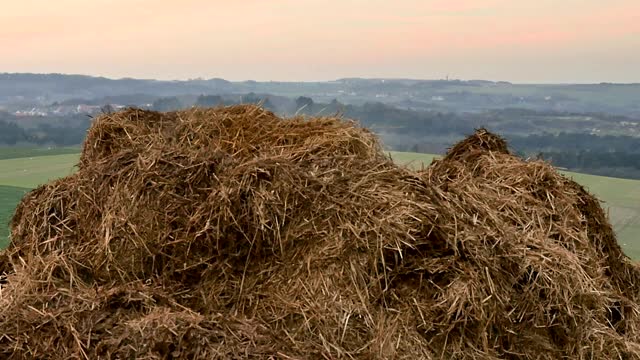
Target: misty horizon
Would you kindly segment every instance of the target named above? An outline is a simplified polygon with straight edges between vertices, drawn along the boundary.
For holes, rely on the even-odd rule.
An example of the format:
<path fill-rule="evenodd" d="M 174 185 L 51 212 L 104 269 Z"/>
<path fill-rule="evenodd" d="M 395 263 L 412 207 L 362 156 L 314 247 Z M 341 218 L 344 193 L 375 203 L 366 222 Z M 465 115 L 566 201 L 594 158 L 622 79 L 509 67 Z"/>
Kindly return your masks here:
<path fill-rule="evenodd" d="M 337 78 L 332 78 L 312 80 L 285 80 L 275 79 L 259 80 L 248 78 L 236 79 L 223 76 L 179 78 L 170 78 L 164 77 L 153 78 L 147 77 L 125 76 L 120 77 L 96 74 L 80 73 L 44 72 L 21 72 L 1 71 L 0 75 L 37 75 L 50 76 L 55 75 L 100 78 L 111 80 L 130 80 L 153 81 L 179 82 L 200 81 L 223 80 L 236 83 L 249 82 L 270 83 L 268 82 L 281 83 L 328 83 L 347 80 L 353 80 L 408 81 L 423 81 L 427 82 L 438 81 L 458 81 L 465 82 L 484 81 L 496 83 L 507 83 L 515 85 L 597 85 L 601 84 L 618 85 L 639 85 L 640 81 L 632 82 L 618 82 L 602 81 L 586 82 L 576 81 L 562 82 L 558 81 L 540 82 L 535 82 L 513 81 L 506 79 L 474 78 L 456 78 L 451 76 L 439 78 L 420 78 L 398 77 L 384 77 L 372 76 L 368 77 L 358 76 L 349 76 Z"/>

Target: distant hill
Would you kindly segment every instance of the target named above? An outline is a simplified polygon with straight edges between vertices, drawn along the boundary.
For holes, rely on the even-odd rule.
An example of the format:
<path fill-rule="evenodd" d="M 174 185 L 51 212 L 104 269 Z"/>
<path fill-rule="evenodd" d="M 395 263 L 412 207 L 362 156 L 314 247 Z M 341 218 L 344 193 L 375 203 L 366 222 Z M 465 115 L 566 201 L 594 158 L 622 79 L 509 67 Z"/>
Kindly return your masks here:
<path fill-rule="evenodd" d="M 205 81 L 163 81 L 127 78 L 114 80 L 102 77 L 95 77 L 79 75 L 47 74 L 5 74 L 0 74 L 0 99 L 4 98 L 4 101 L 17 100 L 39 99 L 43 101 L 63 101 L 75 98 L 89 99 L 134 94 L 146 94 L 160 96 L 171 96 L 189 93 L 208 93 L 213 91 L 226 92 L 232 90 L 229 82 L 217 79 Z"/>
<path fill-rule="evenodd" d="M 398 107 L 425 110 L 442 109 L 446 111 L 474 111 L 492 109 L 515 108 L 550 111 L 597 112 L 640 117 L 640 84 L 515 84 L 503 81 L 473 80 L 436 80 L 347 78 L 322 82 L 282 82 L 274 81 L 262 82 L 252 81 L 232 82 L 220 78 L 171 81 L 126 78 L 118 79 L 80 75 L 47 74 L 0 73 L 0 105 L 35 101 L 43 104 L 74 99 L 93 99 L 135 94 L 149 96 L 175 96 L 191 94 L 203 94 L 266 93 L 283 96 L 310 96 L 317 102 L 336 100 L 346 104 L 360 104 L 373 100 Z"/>

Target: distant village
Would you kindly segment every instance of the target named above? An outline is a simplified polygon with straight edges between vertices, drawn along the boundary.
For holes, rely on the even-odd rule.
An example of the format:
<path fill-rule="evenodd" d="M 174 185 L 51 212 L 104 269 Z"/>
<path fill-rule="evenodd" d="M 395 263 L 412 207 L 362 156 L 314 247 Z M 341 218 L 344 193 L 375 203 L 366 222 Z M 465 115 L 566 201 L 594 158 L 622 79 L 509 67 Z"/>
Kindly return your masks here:
<path fill-rule="evenodd" d="M 76 115 L 81 114 L 96 115 L 108 109 L 117 110 L 123 109 L 127 105 L 115 104 L 111 104 L 103 106 L 96 105 L 80 104 L 67 105 L 54 104 L 47 106 L 40 106 L 16 110 L 11 113 L 17 117 L 37 117 L 60 116 Z M 151 108 L 153 104 L 137 105 L 141 108 Z"/>

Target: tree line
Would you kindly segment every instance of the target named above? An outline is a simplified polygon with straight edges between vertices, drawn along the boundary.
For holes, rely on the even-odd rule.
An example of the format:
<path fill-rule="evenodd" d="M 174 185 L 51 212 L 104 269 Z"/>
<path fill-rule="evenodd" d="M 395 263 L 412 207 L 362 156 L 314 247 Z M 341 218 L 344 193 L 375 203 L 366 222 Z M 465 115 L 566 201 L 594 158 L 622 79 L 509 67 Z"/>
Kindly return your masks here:
<path fill-rule="evenodd" d="M 38 145 L 71 146 L 81 144 L 84 139 L 91 124 L 92 120 L 88 115 L 76 115 L 60 117 L 46 117 L 48 118 L 25 116 L 17 117 L 7 113 L 0 113 L 0 145 L 8 146 L 21 145 Z"/>
<path fill-rule="evenodd" d="M 596 174 L 640 178 L 640 138 L 631 136 L 596 135 L 588 133 L 556 132 L 534 132 L 526 126 L 538 126 L 530 119 L 538 119 L 543 124 L 550 122 L 549 118 L 559 114 L 553 113 L 544 114 L 529 110 L 507 109 L 482 113 L 458 113 L 404 109 L 376 102 L 369 102 L 358 105 L 341 103 L 336 100 L 325 103 L 317 103 L 310 97 L 285 98 L 253 93 L 226 95 L 202 95 L 190 100 L 178 97 L 165 97 L 156 99 L 151 106 L 154 111 L 171 111 L 193 106 L 205 107 L 246 103 L 257 104 L 282 115 L 337 115 L 356 120 L 380 135 L 390 150 L 441 153 L 454 142 L 472 133 L 476 128 L 485 127 L 506 137 L 514 152 L 524 157 L 541 157 L 560 167 Z M 93 119 L 85 115 L 39 118 L 17 117 L 8 113 L 0 113 L 0 145 L 28 144 L 66 146 L 79 145 L 84 139 Z M 605 121 L 615 121 L 610 116 Z"/>

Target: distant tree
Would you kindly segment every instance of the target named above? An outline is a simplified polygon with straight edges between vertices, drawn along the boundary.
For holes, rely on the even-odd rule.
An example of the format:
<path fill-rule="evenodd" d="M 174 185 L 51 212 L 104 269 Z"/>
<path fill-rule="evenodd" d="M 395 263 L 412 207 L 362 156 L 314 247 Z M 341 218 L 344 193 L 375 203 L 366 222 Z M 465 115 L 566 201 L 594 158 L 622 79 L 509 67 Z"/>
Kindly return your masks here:
<path fill-rule="evenodd" d="M 269 110 L 274 112 L 277 111 L 277 110 L 275 106 L 271 101 L 269 98 L 264 98 L 266 99 L 263 99 L 262 107 Z"/>
<path fill-rule="evenodd" d="M 101 108 L 101 112 L 105 114 L 110 114 L 114 112 L 116 112 L 115 111 L 114 107 L 110 104 L 107 104 L 102 107 Z"/>
<path fill-rule="evenodd" d="M 328 113 L 336 114 L 344 111 L 344 105 L 339 102 L 338 101 L 337 99 L 333 99 L 328 105 L 326 108 Z"/>
<path fill-rule="evenodd" d="M 14 145 L 18 142 L 26 140 L 26 135 L 24 130 L 15 124 L 2 121 L 0 121 L 0 144 L 5 144 Z"/>
<path fill-rule="evenodd" d="M 224 101 L 223 100 L 221 96 L 217 95 L 200 95 L 197 99 L 195 103 L 195 106 L 202 107 L 210 107 L 222 105 Z"/>
<path fill-rule="evenodd" d="M 270 97 L 262 97 L 252 92 L 241 97 L 241 104 L 251 104 L 260 105 L 264 108 L 275 112 L 277 110 L 275 106 L 269 98 Z"/>
<path fill-rule="evenodd" d="M 308 111 L 309 110 L 313 107 L 314 103 L 312 99 L 308 97 L 302 96 L 301 96 L 296 99 L 296 108 L 297 110 L 304 109 Z"/>
<path fill-rule="evenodd" d="M 260 103 L 262 99 L 257 95 L 253 92 L 251 92 L 247 94 L 242 96 L 241 101 L 241 103 L 246 104 L 256 104 Z"/>
<path fill-rule="evenodd" d="M 167 97 L 165 98 L 161 98 L 154 101 L 152 105 L 152 108 L 157 111 L 173 111 L 178 110 L 183 108 L 183 105 L 180 100 L 176 97 Z"/>

